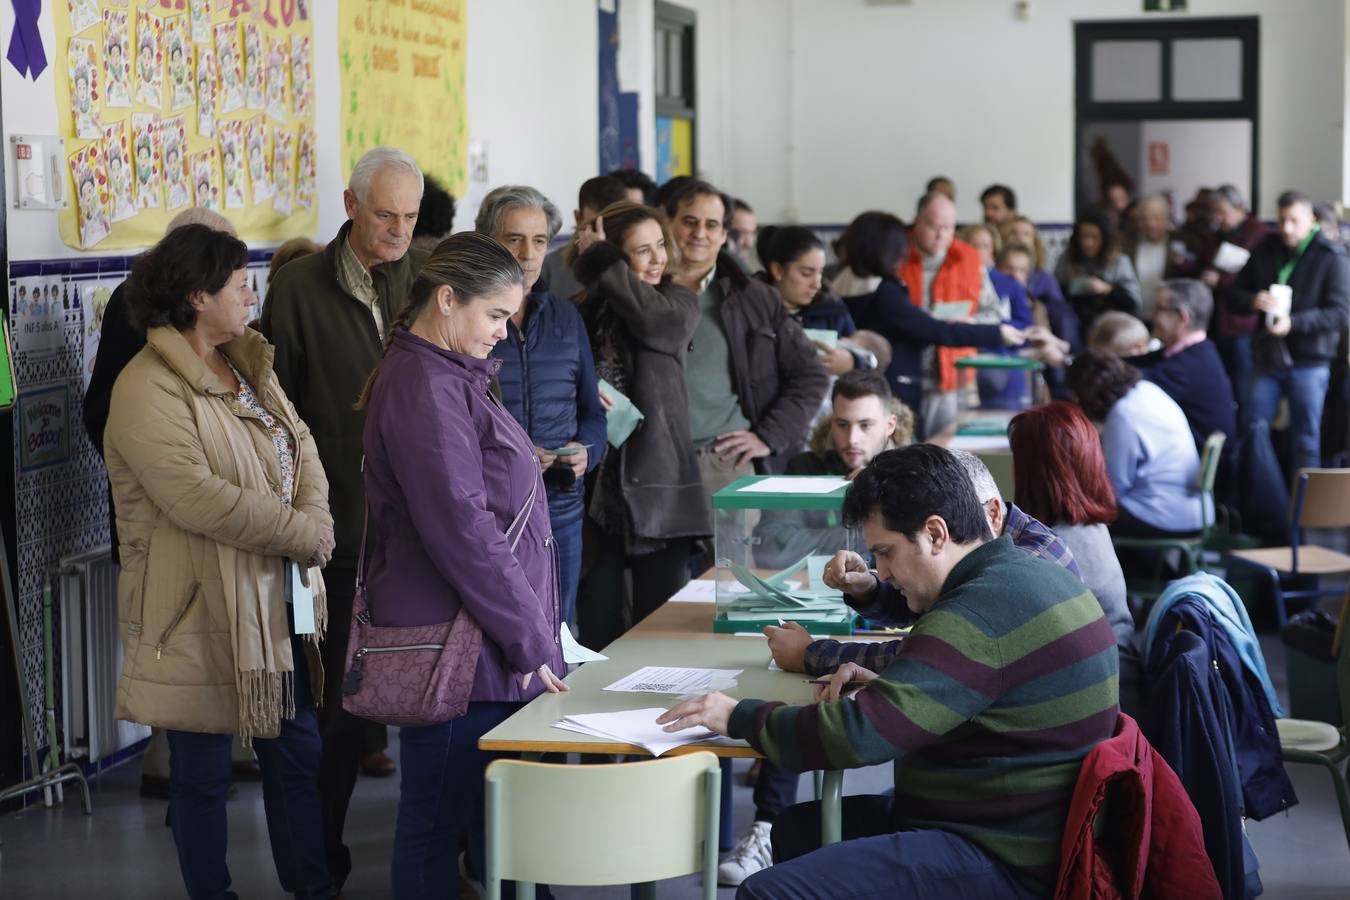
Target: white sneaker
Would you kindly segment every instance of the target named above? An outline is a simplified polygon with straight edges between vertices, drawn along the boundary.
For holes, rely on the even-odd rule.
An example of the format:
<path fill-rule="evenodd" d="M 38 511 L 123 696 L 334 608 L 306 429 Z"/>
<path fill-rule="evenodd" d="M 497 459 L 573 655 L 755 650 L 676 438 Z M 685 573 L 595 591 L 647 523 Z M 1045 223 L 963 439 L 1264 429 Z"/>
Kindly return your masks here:
<path fill-rule="evenodd" d="M 772 852 L 770 836 L 772 823 L 763 821 L 755 821 L 749 833 L 735 845 L 726 859 L 718 867 L 718 884 L 725 886 L 738 886 L 747 878 L 757 872 L 772 865 Z"/>

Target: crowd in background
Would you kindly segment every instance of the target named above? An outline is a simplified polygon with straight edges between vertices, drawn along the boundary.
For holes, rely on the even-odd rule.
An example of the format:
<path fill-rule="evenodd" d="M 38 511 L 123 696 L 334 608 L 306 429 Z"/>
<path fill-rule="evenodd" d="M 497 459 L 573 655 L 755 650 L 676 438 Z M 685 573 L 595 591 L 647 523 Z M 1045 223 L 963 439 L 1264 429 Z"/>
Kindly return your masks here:
<path fill-rule="evenodd" d="M 555 247 L 564 221 L 557 204 L 528 185 L 502 185 L 483 198 L 471 233 L 449 235 L 455 202 L 400 151 L 381 147 L 358 161 L 343 198 L 349 220 L 328 244 L 279 247 L 260 314 L 244 279 L 245 251 L 224 219 L 181 224 L 143 257 L 109 308 L 85 416 L 109 466 L 125 589 L 135 596 L 118 714 L 168 731 L 170 819 L 191 895 L 225 896 L 223 797 L 231 775 L 230 733 L 254 737 L 281 884 L 298 896 L 331 896 L 353 867 L 342 826 L 362 762 L 388 774 L 382 729 L 342 711 L 353 665 L 346 641 L 355 609 L 367 599 L 375 625 L 412 628 L 472 617 L 467 712 L 449 723 L 402 729 L 402 787 L 394 851 L 395 896 L 447 896 L 460 875 L 447 848 L 463 839 L 480 866 L 483 755 L 476 740 L 541 691 L 566 690 L 558 633 L 564 622 L 597 649 L 609 644 L 710 564 L 711 495 L 749 473 L 856 475 L 881 452 L 916 441 L 950 443 L 967 405 L 1017 411 L 1028 382 L 973 374 L 956 363 L 977 352 L 1028 356 L 1047 366 L 1036 406 L 1012 419 L 1016 497 L 1001 497 L 977 458 L 967 467 L 992 533 L 1066 567 L 1093 591 L 1118 638 L 1123 708 L 1137 665 L 1123 574 L 1110 536 L 1192 535 L 1212 516 L 1199 496 L 1200 459 L 1211 433 L 1225 435 L 1218 497 L 1238 515 L 1279 500 L 1237 495 L 1236 483 L 1282 496 L 1291 469 L 1344 458 L 1350 271 L 1335 215 L 1294 190 L 1280 195 L 1275 228 L 1261 224 L 1232 185 L 1202 192 L 1176 217 L 1169 196 L 1130 197 L 1127 183 L 1103 185 L 1103 201 L 1078 214 L 1066 249 L 1054 262 L 1012 188 L 995 184 L 982 192 L 983 221 L 959 229 L 952 182 L 934 178 L 907 223 L 890 211 L 862 211 L 831 244 L 799 225 L 761 226 L 752 207 L 698 177 L 660 184 L 627 169 L 586 180 L 578 191 L 570 241 Z M 771 864 L 766 827 L 796 794 L 796 776 L 765 765 L 758 775 L 755 825 L 722 869 L 733 884 Z M 608 411 L 632 403 L 643 420 L 618 446 L 609 446 Z M 796 525 L 763 522 L 765 544 L 791 559 Z M 311 611 L 282 574 L 282 558 L 315 590 Z"/>

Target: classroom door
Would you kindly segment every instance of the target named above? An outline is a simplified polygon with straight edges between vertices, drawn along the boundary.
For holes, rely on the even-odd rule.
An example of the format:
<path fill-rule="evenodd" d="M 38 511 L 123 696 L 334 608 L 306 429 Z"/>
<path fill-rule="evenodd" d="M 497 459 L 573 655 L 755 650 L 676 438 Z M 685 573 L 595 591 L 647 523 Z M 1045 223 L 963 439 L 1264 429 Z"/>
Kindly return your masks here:
<path fill-rule="evenodd" d="M 1258 125 L 1257 81 L 1259 20 L 1250 17 L 1237 19 L 1158 20 L 1079 23 L 1075 26 L 1077 99 L 1075 197 L 1077 209 L 1101 200 L 1104 182 L 1123 181 L 1135 197 L 1156 193 L 1169 197 L 1177 217 L 1199 188 L 1234 183 L 1257 209 L 1259 191 L 1256 138 Z"/>

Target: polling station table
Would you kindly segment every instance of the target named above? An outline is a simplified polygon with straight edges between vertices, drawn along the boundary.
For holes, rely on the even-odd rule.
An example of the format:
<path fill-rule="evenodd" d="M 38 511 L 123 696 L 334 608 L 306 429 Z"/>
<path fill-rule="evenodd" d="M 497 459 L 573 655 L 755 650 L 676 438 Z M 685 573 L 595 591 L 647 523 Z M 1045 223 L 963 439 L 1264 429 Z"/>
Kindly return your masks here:
<path fill-rule="evenodd" d="M 712 633 L 714 607 L 712 603 L 669 601 L 602 651 L 609 659 L 585 664 L 566 677 L 570 692 L 540 695 L 480 739 L 480 750 L 528 754 L 561 753 L 650 755 L 644 748 L 560 729 L 552 726 L 568 715 L 630 710 L 673 705 L 675 698 L 664 694 L 613 692 L 602 689 L 644 666 L 668 666 L 741 669 L 736 686 L 725 692 L 733 698 L 774 700 L 792 704 L 813 703 L 813 689 L 804 674 L 768 670 L 770 652 L 764 637 Z M 826 844 L 840 841 L 842 771 L 826 771 L 822 779 L 822 841 Z M 723 758 L 762 758 L 762 754 L 745 744 L 693 743 L 670 750 L 667 755 L 706 751 Z"/>

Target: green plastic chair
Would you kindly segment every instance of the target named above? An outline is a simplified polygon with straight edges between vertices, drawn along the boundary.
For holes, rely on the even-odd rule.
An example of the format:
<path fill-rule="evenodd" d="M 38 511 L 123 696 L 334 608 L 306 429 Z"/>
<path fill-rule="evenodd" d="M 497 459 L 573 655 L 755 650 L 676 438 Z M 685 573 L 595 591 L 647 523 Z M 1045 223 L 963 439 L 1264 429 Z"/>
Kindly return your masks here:
<path fill-rule="evenodd" d="M 533 898 L 535 883 L 587 886 L 639 884 L 642 897 L 654 897 L 655 881 L 702 871 L 704 900 L 715 900 L 717 888 L 718 838 L 721 772 L 717 756 L 704 750 L 650 761 L 605 765 L 568 766 L 506 760 L 492 762 L 486 772 L 486 884 L 488 900 L 500 900 L 502 879 L 515 880 L 518 898 Z"/>
<path fill-rule="evenodd" d="M 1191 535 L 1171 537 L 1113 537 L 1113 545 L 1118 550 L 1124 548 L 1159 550 L 1160 561 L 1152 579 L 1146 586 L 1129 585 L 1129 593 L 1139 595 L 1151 602 L 1164 590 L 1166 580 L 1163 576 L 1161 553 L 1170 550 L 1180 550 L 1184 570 L 1182 576 L 1200 572 L 1203 552 L 1212 540 L 1216 529 L 1216 511 L 1214 490 L 1220 459 L 1227 437 L 1221 432 L 1214 432 L 1208 436 L 1201 450 L 1198 488 L 1201 495 L 1203 526 L 1201 531 Z"/>
<path fill-rule="evenodd" d="M 1331 773 L 1348 846 L 1350 846 L 1350 788 L 1347 784 L 1346 765 L 1350 757 L 1350 649 L 1342 639 L 1336 661 L 1336 679 L 1342 714 L 1342 724 L 1338 727 L 1321 721 L 1290 719 L 1278 719 L 1276 723 L 1280 738 L 1283 758 L 1288 763 L 1321 765 Z M 1342 607 L 1338 637 L 1343 639 L 1347 626 L 1347 619 L 1350 615 L 1350 588 Z"/>

